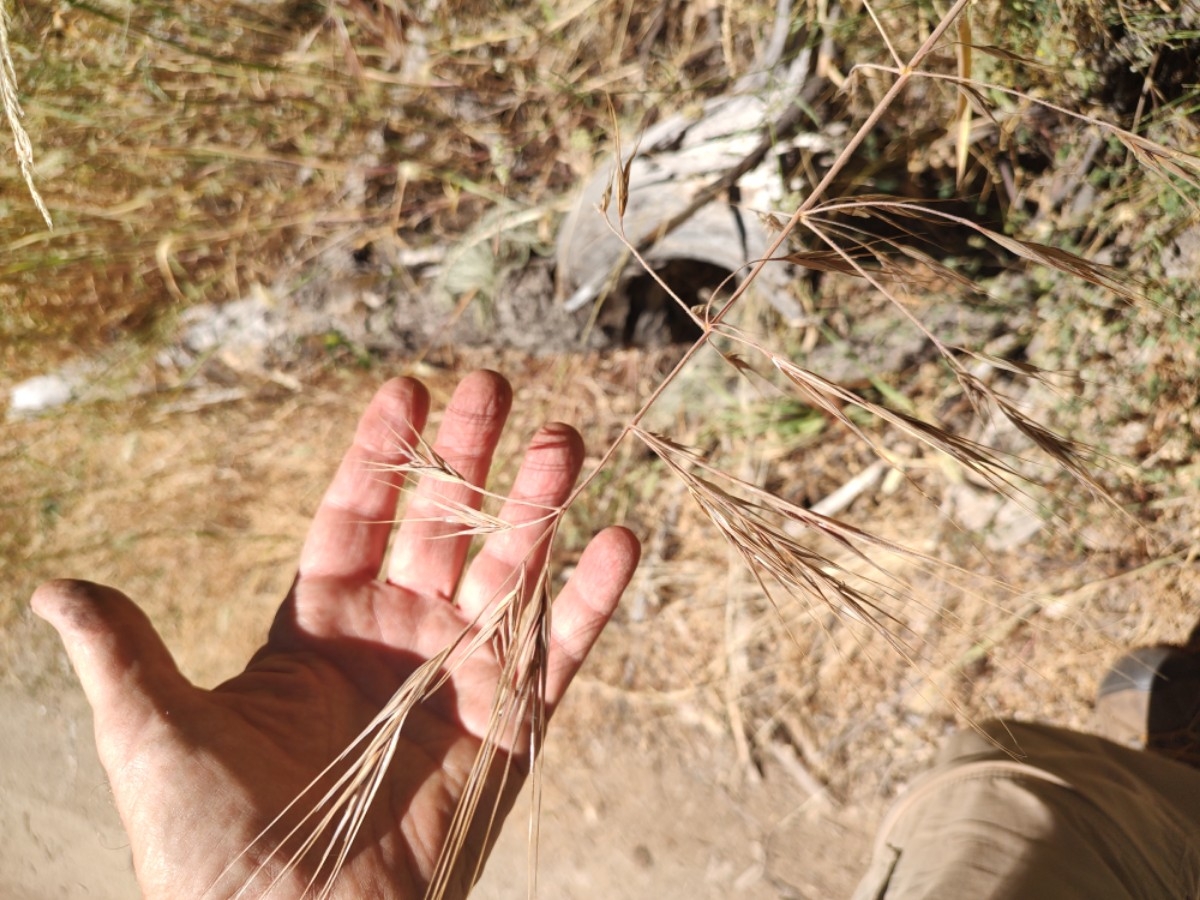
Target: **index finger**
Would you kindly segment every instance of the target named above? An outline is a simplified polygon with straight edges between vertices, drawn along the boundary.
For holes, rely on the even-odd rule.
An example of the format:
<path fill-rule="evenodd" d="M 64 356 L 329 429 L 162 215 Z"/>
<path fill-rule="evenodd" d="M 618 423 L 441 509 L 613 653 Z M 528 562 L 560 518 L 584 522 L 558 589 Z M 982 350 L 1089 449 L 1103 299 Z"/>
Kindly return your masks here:
<path fill-rule="evenodd" d="M 454 509 L 479 509 L 483 488 L 512 402 L 512 390 L 507 381 L 497 373 L 483 370 L 470 374 L 458 384 L 447 407 L 431 450 L 448 465 L 453 477 L 441 478 L 429 476 L 421 478 L 405 512 L 404 518 L 393 540 L 387 581 L 422 596 L 435 596 L 449 601 L 455 594 L 473 533 L 457 519 Z"/>

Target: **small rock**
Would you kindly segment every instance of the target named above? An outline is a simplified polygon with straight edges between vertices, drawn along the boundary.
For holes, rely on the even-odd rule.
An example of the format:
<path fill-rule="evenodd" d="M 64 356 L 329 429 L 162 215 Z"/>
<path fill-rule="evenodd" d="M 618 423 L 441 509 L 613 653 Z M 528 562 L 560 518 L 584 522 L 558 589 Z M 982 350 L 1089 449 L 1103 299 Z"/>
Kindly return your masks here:
<path fill-rule="evenodd" d="M 948 510 L 954 520 L 971 533 L 982 536 L 984 545 L 989 550 L 999 552 L 1014 550 L 1039 532 L 1044 526 L 1043 520 L 1034 509 L 1029 508 L 1033 501 L 1005 498 L 995 493 L 965 484 L 956 484 L 946 489 L 945 496 Z"/>
<path fill-rule="evenodd" d="M 1040 515 L 1026 504 L 1010 498 L 998 511 L 985 542 L 988 549 L 999 552 L 1015 550 L 1043 529 L 1044 521 Z"/>
<path fill-rule="evenodd" d="M 12 388 L 10 398 L 9 419 L 36 415 L 49 409 L 64 405 L 74 397 L 76 389 L 76 380 L 61 373 L 37 376 L 18 384 Z"/>

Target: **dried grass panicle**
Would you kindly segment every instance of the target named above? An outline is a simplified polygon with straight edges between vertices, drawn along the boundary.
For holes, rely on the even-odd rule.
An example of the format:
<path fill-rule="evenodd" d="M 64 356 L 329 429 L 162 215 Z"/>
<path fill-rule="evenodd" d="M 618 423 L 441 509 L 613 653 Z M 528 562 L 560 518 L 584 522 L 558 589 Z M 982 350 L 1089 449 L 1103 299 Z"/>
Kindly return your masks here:
<path fill-rule="evenodd" d="M 1048 458 L 1113 507 L 1120 508 L 1110 492 L 1091 472 L 1095 457 L 1083 443 L 1059 435 L 1030 418 L 1011 401 L 960 364 L 961 353 L 979 354 L 948 346 L 901 301 L 884 279 L 913 286 L 924 270 L 976 290 L 976 285 L 897 238 L 876 238 L 867 231 L 828 217 L 846 212 L 878 219 L 904 234 L 911 233 L 905 222 L 945 222 L 973 231 L 1022 260 L 1054 270 L 1109 291 L 1131 303 L 1140 302 L 1144 296 L 1137 285 L 1122 277 L 1116 270 L 1060 248 L 1014 238 L 930 205 L 877 196 L 820 202 L 795 222 L 795 229 L 812 233 L 829 249 L 796 252 L 783 257 L 790 262 L 861 277 L 896 308 L 937 350 L 978 416 L 985 420 L 998 411 Z M 857 407 L 913 438 L 954 458 L 1004 495 L 1012 497 L 1029 478 L 991 449 L 903 412 L 867 401 L 860 395 L 780 356 L 757 338 L 715 321 L 710 330 L 753 349 L 771 362 L 811 404 L 842 424 L 886 459 L 876 440 L 844 414 L 845 405 Z M 1006 366 L 1013 375 L 1030 380 L 1042 380 L 1045 374 L 1030 363 Z M 896 254 L 917 265 L 917 270 L 895 261 Z"/>
<path fill-rule="evenodd" d="M 672 372 L 659 382 L 584 483 L 594 480 L 627 436 L 643 442 L 685 486 L 701 511 L 740 556 L 772 604 L 783 594 L 872 628 L 911 664 L 920 656 L 898 611 L 913 598 L 887 561 L 896 556 L 925 569 L 948 565 L 929 554 L 786 501 L 746 479 L 735 477 L 691 447 L 641 427 L 646 413 L 701 349 L 715 340 L 732 342 L 769 366 L 806 405 L 841 425 L 885 462 L 891 455 L 886 439 L 850 411 L 861 410 L 895 434 L 953 460 L 1007 498 L 1028 498 L 1029 479 L 1023 461 L 937 423 L 875 401 L 787 356 L 766 340 L 725 321 L 764 266 L 783 260 L 814 270 L 855 277 L 890 303 L 930 341 L 978 418 L 1001 415 L 1060 468 L 1115 503 L 1092 473 L 1088 448 L 1036 421 L 1000 390 L 971 372 L 962 360 L 967 356 L 996 366 L 1013 378 L 1037 380 L 1044 374 L 1030 363 L 991 359 L 979 351 L 954 347 L 924 325 L 899 295 L 898 284 L 921 287 L 921 279 L 939 280 L 976 293 L 982 290 L 972 279 L 934 258 L 919 233 L 931 223 L 966 231 L 1019 260 L 1097 286 L 1132 304 L 1146 302 L 1141 286 L 1116 271 L 1058 247 L 1003 232 L 937 206 L 875 194 L 826 196 L 907 85 L 922 79 L 945 81 L 955 88 L 959 128 L 972 112 L 988 117 L 986 98 L 998 94 L 1032 102 L 1093 125 L 1118 141 L 1150 172 L 1197 185 L 1200 160 L 1113 126 L 1015 91 L 971 80 L 969 56 L 961 54 L 957 76 L 924 67 L 969 3 L 956 0 L 906 62 L 871 4 L 865 6 L 896 66 L 862 65 L 894 78 L 845 147 L 778 231 L 774 245 L 718 309 L 687 310 L 703 333 Z M 532 587 L 518 569 L 504 596 L 440 655 L 419 670 L 335 764 L 341 773 L 301 822 L 306 830 L 286 834 L 277 852 L 288 854 L 287 874 L 308 854 L 320 852 L 311 888 L 326 897 L 367 809 L 378 791 L 410 709 L 439 687 L 462 660 L 487 648 L 503 666 L 487 732 L 429 889 L 429 897 L 441 896 L 463 876 L 458 852 L 480 816 L 493 828 L 497 807 L 489 808 L 488 781 L 500 765 L 504 780 L 515 763 L 511 748 L 529 745 L 524 760 L 537 767 L 545 728 L 544 692 L 551 611 L 545 574 Z M 422 173 L 407 225 L 449 222 L 440 192 L 429 188 L 450 165 Z M 397 472 L 465 484 L 460 474 L 419 438 Z M 475 535 L 510 526 L 465 504 L 445 502 L 438 518 Z M 502 40 L 521 43 L 533 27 L 512 19 L 501 32 L 463 35 L 456 46 L 489 46 Z M 454 132 L 462 147 L 439 146 L 451 162 L 464 162 L 463 146 L 489 145 L 488 125 L 475 121 Z M 605 75 L 587 61 L 582 40 L 570 62 L 577 74 L 603 84 Z M 628 160 L 615 179 L 618 214 L 628 198 Z M 551 541 L 562 509 L 549 509 L 536 523 Z M 961 136 L 956 149 L 956 184 L 965 184 L 966 143 Z M 452 187 L 459 195 L 486 196 L 466 177 Z M 574 11 L 554 25 L 590 33 Z M 880 237 L 855 219 L 869 216 L 895 236 Z M 754 368 L 732 352 L 721 354 L 742 373 Z M 631 257 L 643 261 L 641 237 L 625 242 Z M 344 46 L 353 51 L 353 31 L 339 19 Z M 655 272 L 649 272 L 677 303 L 685 304 Z M 473 85 L 472 97 L 492 89 L 490 83 Z M 562 110 L 562 96 L 542 109 Z M 402 29 L 390 31 L 385 41 L 397 42 Z M 435 119 L 443 122 L 450 108 L 439 107 Z M 357 17 L 369 5 L 348 4 Z M 465 79 L 464 74 L 445 61 L 445 70 Z M 607 55 L 626 60 L 623 47 Z M 512 163 L 500 154 L 491 163 Z"/>
<path fill-rule="evenodd" d="M 935 568 L 940 563 L 925 554 L 840 521 L 803 508 L 708 464 L 701 455 L 666 437 L 638 428 L 633 432 L 685 485 L 690 495 L 751 570 L 776 609 L 781 608 L 767 582 L 772 582 L 791 599 L 812 600 L 838 614 L 851 614 L 875 628 L 898 649 L 910 653 L 898 636 L 906 626 L 892 611 L 906 604 L 907 589 L 875 552 L 904 557 L 920 565 Z M 873 576 L 852 572 L 834 558 L 833 553 L 820 551 L 797 541 L 783 527 L 785 523 L 798 523 L 812 536 L 830 539 L 833 546 L 864 564 Z M 706 472 L 710 478 L 697 474 L 696 469 Z"/>
<path fill-rule="evenodd" d="M 487 843 L 498 822 L 498 815 L 514 765 L 523 775 L 535 767 L 544 741 L 547 719 L 545 707 L 546 656 L 550 639 L 550 595 L 545 570 L 529 585 L 522 565 L 477 621 L 471 623 L 440 652 L 425 662 L 406 680 L 359 736 L 285 808 L 227 868 L 221 879 L 243 858 L 253 853 L 259 858 L 258 866 L 233 896 L 270 895 L 303 866 L 310 872 L 302 896 L 323 900 L 331 895 L 354 842 L 386 777 L 410 712 L 444 686 L 463 663 L 487 648 L 499 662 L 501 670 L 484 738 L 465 783 L 462 797 L 455 809 L 425 896 L 436 899 L 478 879 L 483 860 L 462 860 L 461 853 L 471 831 L 478 828 L 480 814 L 486 816 Z M 304 811 L 295 825 L 281 834 L 282 824 L 293 810 Z M 467 862 L 474 867 L 467 872 L 461 867 Z"/>
<path fill-rule="evenodd" d="M 13 140 L 13 144 L 20 171 L 31 197 L 48 228 L 53 229 L 53 224 L 49 212 L 36 186 L 33 171 L 34 160 L 32 144 L 22 122 L 24 114 L 18 99 L 16 74 L 9 44 L 9 14 L 6 0 L 0 0 L 0 100 Z"/>

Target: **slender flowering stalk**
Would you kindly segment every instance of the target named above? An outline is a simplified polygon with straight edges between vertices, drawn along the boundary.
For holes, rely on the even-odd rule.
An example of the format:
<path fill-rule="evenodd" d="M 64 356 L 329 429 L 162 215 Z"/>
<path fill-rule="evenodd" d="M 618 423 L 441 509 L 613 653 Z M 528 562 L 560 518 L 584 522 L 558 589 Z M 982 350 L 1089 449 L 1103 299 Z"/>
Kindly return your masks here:
<path fill-rule="evenodd" d="M 9 44 L 8 21 L 8 8 L 5 0 L 0 0 L 0 101 L 12 135 L 14 148 L 20 170 L 29 192 L 48 229 L 52 229 L 53 225 L 49 212 L 35 184 L 33 173 L 33 155 L 32 144 L 22 124 L 24 114 L 18 99 L 16 74 Z"/>

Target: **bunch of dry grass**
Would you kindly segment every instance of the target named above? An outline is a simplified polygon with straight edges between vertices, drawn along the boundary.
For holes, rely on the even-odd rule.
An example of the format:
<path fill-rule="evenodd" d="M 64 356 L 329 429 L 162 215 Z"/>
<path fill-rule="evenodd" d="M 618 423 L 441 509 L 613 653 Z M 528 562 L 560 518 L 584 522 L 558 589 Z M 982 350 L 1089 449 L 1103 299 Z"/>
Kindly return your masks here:
<path fill-rule="evenodd" d="M 1090 114 L 1078 113 L 1028 93 L 975 80 L 971 68 L 972 29 L 965 18 L 969 0 L 958 0 L 931 27 L 911 56 L 900 55 L 885 20 L 868 1 L 863 3 L 895 65 L 858 67 L 848 78 L 890 77 L 846 146 L 787 219 L 767 255 L 720 305 L 692 309 L 660 279 L 661 286 L 701 330 L 701 335 L 651 393 L 585 479 L 579 491 L 599 477 L 627 436 L 640 441 L 683 483 L 692 499 L 752 572 L 761 590 L 782 612 L 787 597 L 865 626 L 911 664 L 926 668 L 943 659 L 934 646 L 916 647 L 909 621 L 898 612 L 913 603 L 914 587 L 889 560 L 903 558 L 925 573 L 952 564 L 929 553 L 790 502 L 750 480 L 734 476 L 697 450 L 642 426 L 652 408 L 706 346 L 718 344 L 731 371 L 793 395 L 868 446 L 885 465 L 895 464 L 890 447 L 904 441 L 924 448 L 931 457 L 945 459 L 1007 497 L 1037 506 L 1025 461 L 1006 450 L 960 434 L 935 419 L 881 403 L 825 378 L 771 347 L 771 341 L 728 323 L 761 270 L 779 254 L 794 264 L 855 277 L 894 306 L 930 341 L 943 368 L 980 421 L 1001 418 L 1024 439 L 1023 453 L 1043 453 L 1051 471 L 1067 473 L 1110 506 L 1121 509 L 1120 502 L 1094 472 L 1096 458 L 1082 442 L 1058 435 L 976 371 L 975 364 L 1004 372 L 1012 385 L 1048 378 L 1035 364 L 993 357 L 979 350 L 949 346 L 924 326 L 894 289 L 940 278 L 973 291 L 977 285 L 921 249 L 920 227 L 934 221 L 972 232 L 1016 260 L 1089 284 L 1134 306 L 1148 302 L 1142 287 L 1119 271 L 1062 248 L 1005 233 L 928 203 L 875 195 L 827 196 L 911 83 L 930 89 L 949 83 L 957 92 L 955 128 L 950 131 L 959 183 L 967 183 L 970 162 L 1001 179 L 1002 166 L 975 143 L 973 120 L 997 122 L 994 98 L 1077 120 L 1123 146 L 1146 174 L 1191 189 L 1200 184 L 1200 160 Z M 495 708 L 492 738 L 482 753 L 459 815 L 473 818 L 502 728 L 524 721 L 538 747 L 544 724 L 537 687 L 543 655 L 533 650 L 551 612 L 540 590 L 534 605 L 482 624 L 476 642 L 496 640 L 513 649 L 512 694 L 501 692 Z M 355 776 L 369 782 L 381 777 L 387 756 L 377 745 L 415 699 L 438 684 L 438 673 L 455 653 L 471 649 L 455 644 L 410 686 L 361 738 L 371 743 L 351 764 Z M 322 820 L 347 845 L 353 838 L 356 806 L 341 816 Z M 620 216 L 629 188 L 627 166 L 615 170 L 611 196 Z M 951 33 L 960 40 L 954 72 L 937 60 Z M 462 842 L 451 838 L 439 869 L 454 867 Z M 976 657 L 966 654 L 947 663 L 952 675 Z M 548 513 L 553 529 L 570 504 Z M 629 254 L 640 259 L 641 244 L 627 239 Z M 428 896 L 441 897 L 445 884 L 434 881 Z M 887 228 L 882 232 L 856 222 L 864 218 Z M 321 890 L 328 890 L 337 873 L 335 864 Z"/>
<path fill-rule="evenodd" d="M 452 241 L 492 206 L 540 211 L 539 226 L 548 235 L 554 202 L 591 164 L 591 153 L 607 132 L 607 96 L 622 114 L 660 104 L 677 106 L 719 88 L 753 59 L 751 40 L 770 3 L 739 3 L 723 18 L 701 3 L 684 3 L 667 15 L 616 0 L 506 8 L 466 1 L 409 8 L 401 4 L 250 2 L 74 2 L 20 4 L 11 29 L 27 125 L 38 137 L 39 178 L 59 228 L 51 234 L 24 205 L 14 204 L 0 220 L 0 333 L 5 370 L 18 377 L 80 350 L 94 351 L 127 335 L 149 337 L 189 304 L 232 300 L 304 278 L 309 262 L 334 247 L 367 253 L 375 241 L 393 249 L 424 249 Z M 0 167 L 0 186 L 31 171 L 23 158 L 19 172 Z"/>

